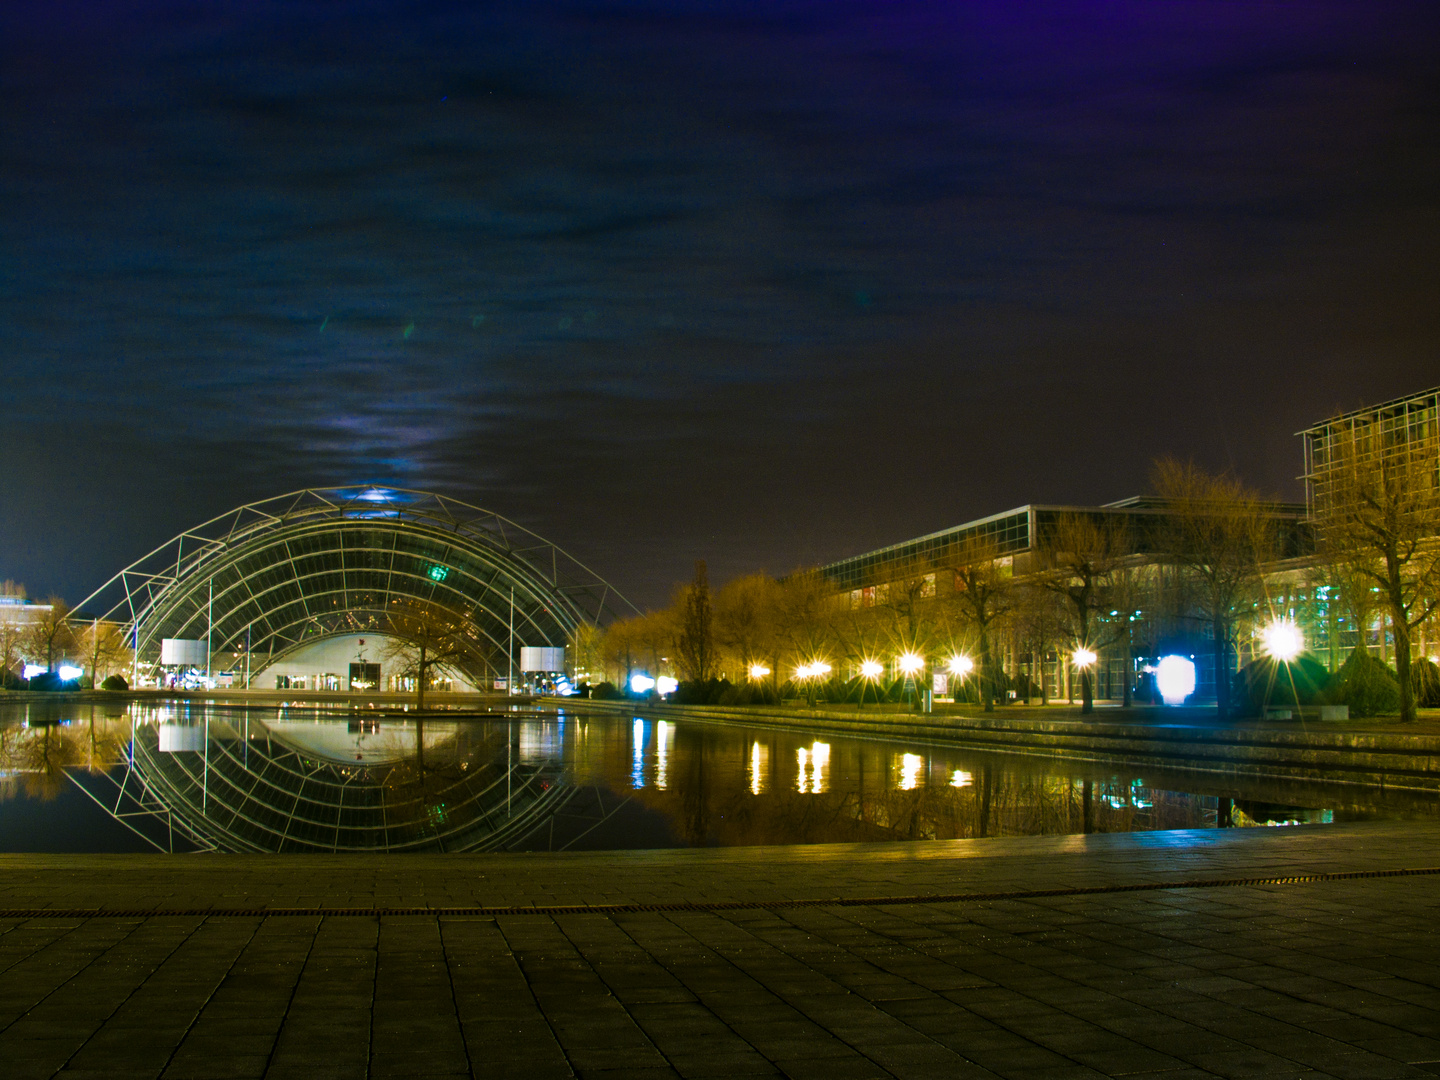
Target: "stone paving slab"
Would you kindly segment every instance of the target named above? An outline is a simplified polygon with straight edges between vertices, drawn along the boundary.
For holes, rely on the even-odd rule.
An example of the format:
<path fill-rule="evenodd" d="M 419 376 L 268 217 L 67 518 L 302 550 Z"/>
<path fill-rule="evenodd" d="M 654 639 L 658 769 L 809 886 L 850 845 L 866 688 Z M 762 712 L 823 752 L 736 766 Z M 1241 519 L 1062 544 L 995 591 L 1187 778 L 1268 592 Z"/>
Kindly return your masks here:
<path fill-rule="evenodd" d="M 764 909 L 473 915 L 227 915 L 0 918 L 0 1075 L 7 1077 L 698 1077 L 1166 1077 L 1419 1077 L 1440 1075 L 1440 875 L 1373 877 L 1280 884 L 1035 896 L 1037 888 L 1383 870 L 1440 865 L 1440 828 L 1401 822 L 1343 826 L 805 848 L 462 857 L 0 857 L 0 905 L 59 909 L 293 906 L 532 904 L 542 895 L 574 904 L 657 900 L 906 895 L 912 903 Z M 925 892 L 1031 891 L 1032 896 L 979 902 L 923 903 Z"/>

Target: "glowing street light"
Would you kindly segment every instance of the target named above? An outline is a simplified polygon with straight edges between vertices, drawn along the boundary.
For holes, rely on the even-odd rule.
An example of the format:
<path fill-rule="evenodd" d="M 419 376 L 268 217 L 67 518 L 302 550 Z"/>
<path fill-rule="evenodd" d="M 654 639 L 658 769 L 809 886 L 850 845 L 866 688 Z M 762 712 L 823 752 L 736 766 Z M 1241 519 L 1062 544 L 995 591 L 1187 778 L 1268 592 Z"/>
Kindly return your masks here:
<path fill-rule="evenodd" d="M 914 652 L 906 652 L 899 659 L 900 670 L 905 674 L 912 677 L 923 669 L 925 662 L 923 658 Z"/>
<path fill-rule="evenodd" d="M 771 673 L 771 669 L 759 663 L 753 663 L 749 669 L 749 675 L 752 680 L 759 681 Z"/>
<path fill-rule="evenodd" d="M 811 664 L 811 669 L 815 677 L 822 677 L 829 674 L 832 670 L 831 665 L 823 661 L 816 661 Z"/>
<path fill-rule="evenodd" d="M 860 673 L 863 678 L 870 680 L 878 679 L 883 673 L 884 669 L 882 664 L 874 660 L 864 660 L 860 666 Z"/>
<path fill-rule="evenodd" d="M 1085 647 L 1081 647 L 1074 650 L 1072 657 L 1074 665 L 1079 668 L 1085 668 L 1095 664 L 1097 660 L 1097 654 L 1093 651 Z"/>
<path fill-rule="evenodd" d="M 955 655 L 949 659 L 947 666 L 950 673 L 963 678 L 974 669 L 974 661 L 967 656 Z"/>
<path fill-rule="evenodd" d="M 1293 661 L 1304 649 L 1303 636 L 1298 626 L 1291 620 L 1278 620 L 1265 627 L 1261 634 L 1264 649 L 1269 656 L 1283 663 Z"/>

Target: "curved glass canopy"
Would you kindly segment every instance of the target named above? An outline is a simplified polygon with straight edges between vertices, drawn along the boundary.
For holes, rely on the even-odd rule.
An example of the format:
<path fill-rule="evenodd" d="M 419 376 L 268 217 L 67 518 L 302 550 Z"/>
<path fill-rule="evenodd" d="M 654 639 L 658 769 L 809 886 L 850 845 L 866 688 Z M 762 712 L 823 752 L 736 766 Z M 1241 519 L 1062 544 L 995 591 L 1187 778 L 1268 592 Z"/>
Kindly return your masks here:
<path fill-rule="evenodd" d="M 500 713 L 492 720 L 382 717 L 358 709 L 345 718 L 321 709 L 288 707 L 262 711 L 175 703 L 131 706 L 127 715 L 102 724 L 101 768 L 72 769 L 72 780 L 117 818 L 162 851 L 189 848 L 225 852 L 450 852 L 502 850 L 525 845 L 559 818 L 587 829 L 613 813 L 618 801 L 593 794 L 577 800 L 582 791 L 567 774 L 560 753 L 566 718 Z"/>
<path fill-rule="evenodd" d="M 471 656 L 454 664 L 477 682 L 508 667 L 508 651 L 521 645 L 563 646 L 577 627 L 636 611 L 611 586 L 559 548 L 497 514 L 439 495 L 396 488 L 307 489 L 238 508 L 177 536 L 116 575 L 79 606 L 125 626 L 140 668 L 158 663 L 164 638 L 206 640 L 210 653 L 250 654 L 261 667 L 323 638 L 366 631 L 385 633 L 395 612 L 441 611 L 464 620 Z"/>

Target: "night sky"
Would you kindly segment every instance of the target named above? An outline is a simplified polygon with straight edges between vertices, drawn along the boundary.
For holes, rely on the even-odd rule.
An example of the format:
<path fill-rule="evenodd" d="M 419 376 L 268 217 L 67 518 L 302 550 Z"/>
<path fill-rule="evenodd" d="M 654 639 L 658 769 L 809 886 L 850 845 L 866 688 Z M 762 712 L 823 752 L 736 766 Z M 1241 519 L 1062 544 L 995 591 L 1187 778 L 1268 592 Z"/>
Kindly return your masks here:
<path fill-rule="evenodd" d="M 702 556 L 716 579 L 837 558 L 1031 501 L 1103 502 L 1142 492 L 1155 455 L 1189 456 L 1280 496 L 1300 498 L 1300 429 L 1328 412 L 1440 384 L 1440 5 L 1432 3 L 960 3 L 953 0 L 712 3 L 66 2 L 0 4 L 0 575 L 78 600 L 121 567 L 184 528 L 240 503 L 307 486 L 376 482 L 448 492 L 524 523 L 581 558 L 641 605 L 657 605 Z"/>

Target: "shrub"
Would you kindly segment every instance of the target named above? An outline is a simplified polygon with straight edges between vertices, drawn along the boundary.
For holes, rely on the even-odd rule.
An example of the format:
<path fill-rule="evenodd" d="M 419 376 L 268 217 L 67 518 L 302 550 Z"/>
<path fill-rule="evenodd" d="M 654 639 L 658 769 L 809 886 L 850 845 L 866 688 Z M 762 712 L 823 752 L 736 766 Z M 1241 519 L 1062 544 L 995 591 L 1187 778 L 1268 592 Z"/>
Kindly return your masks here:
<path fill-rule="evenodd" d="M 733 687 L 728 680 L 712 678 L 704 681 L 697 680 L 681 681 L 668 700 L 682 704 L 720 704 L 721 700 Z"/>
<path fill-rule="evenodd" d="M 1371 656 L 1363 649 L 1356 649 L 1328 681 L 1324 694 L 1326 702 L 1348 705 L 1351 717 L 1366 717 L 1399 713 L 1399 688 L 1397 678 L 1388 666 Z"/>
<path fill-rule="evenodd" d="M 591 689 L 590 696 L 592 700 L 618 700 L 623 699 L 625 695 L 612 683 L 608 681 L 602 681 Z"/>
<path fill-rule="evenodd" d="M 731 685 L 722 693 L 718 703 L 722 705 L 767 705 L 776 704 L 777 698 L 770 684 L 766 682 L 745 681 L 737 685 Z"/>
<path fill-rule="evenodd" d="M 112 674 L 103 680 L 100 689 L 108 691 L 128 691 L 128 682 L 124 677 L 118 674 Z"/>
<path fill-rule="evenodd" d="M 1245 666 L 1234 676 L 1232 701 L 1237 714 L 1245 716 L 1261 716 L 1267 707 L 1309 706 L 1321 701 L 1330 676 L 1326 667 L 1312 655 L 1304 654 L 1289 662 L 1282 662 L 1266 657 Z"/>
<path fill-rule="evenodd" d="M 1417 705 L 1426 708 L 1440 708 L 1440 667 L 1430 660 L 1422 658 L 1413 662 L 1411 668 L 1412 684 Z"/>

